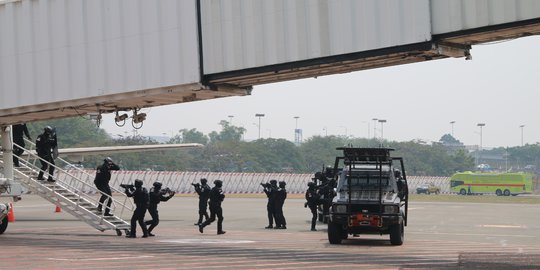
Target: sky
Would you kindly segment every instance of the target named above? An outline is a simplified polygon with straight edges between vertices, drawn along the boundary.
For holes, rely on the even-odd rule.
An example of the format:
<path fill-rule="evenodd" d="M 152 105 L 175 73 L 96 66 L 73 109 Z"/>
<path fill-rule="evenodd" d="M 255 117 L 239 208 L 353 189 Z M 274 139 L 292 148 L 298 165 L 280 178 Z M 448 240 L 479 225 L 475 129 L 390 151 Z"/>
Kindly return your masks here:
<path fill-rule="evenodd" d="M 383 136 L 385 140 L 400 141 L 421 140 L 429 142 L 439 140 L 443 134 L 452 134 L 465 145 L 479 145 L 481 138 L 483 148 L 520 146 L 522 130 L 524 144 L 533 144 L 540 141 L 540 43 L 540 37 L 536 36 L 489 44 L 472 46 L 472 61 L 462 58 L 437 60 L 291 81 L 255 86 L 250 96 L 225 98 L 164 106 L 142 109 L 148 116 L 138 134 L 148 136 L 169 136 L 177 134 L 180 129 L 196 129 L 206 134 L 212 131 L 220 131 L 220 120 L 231 121 L 232 125 L 245 127 L 245 140 L 257 139 L 259 131 L 257 113 L 266 114 L 261 119 L 260 132 L 262 138 L 283 138 L 293 141 L 295 125 L 302 130 L 304 140 L 315 135 L 330 135 L 364 137 Z M 114 114 L 105 115 L 101 127 L 112 135 L 133 135 L 134 130 L 128 122 L 122 129 L 114 124 Z M 374 129 L 374 118 L 387 120 L 382 126 L 377 122 Z M 485 123 L 481 137 L 479 123 Z"/>

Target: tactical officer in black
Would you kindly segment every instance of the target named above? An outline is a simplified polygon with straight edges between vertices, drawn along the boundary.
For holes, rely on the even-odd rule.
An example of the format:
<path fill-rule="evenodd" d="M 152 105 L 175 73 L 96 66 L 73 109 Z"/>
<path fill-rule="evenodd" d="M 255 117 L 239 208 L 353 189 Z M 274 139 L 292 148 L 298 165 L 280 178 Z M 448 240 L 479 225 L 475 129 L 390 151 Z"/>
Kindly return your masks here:
<path fill-rule="evenodd" d="M 56 182 L 53 179 L 54 167 L 48 164 L 55 165 L 53 156 L 53 152 L 57 146 L 57 142 L 56 135 L 53 130 L 50 126 L 46 126 L 43 133 L 39 135 L 36 140 L 36 150 L 41 162 L 42 166 L 38 175 L 38 180 L 44 180 L 43 175 L 44 175 L 44 171 L 48 169 L 49 174 L 48 181 L 51 182 Z"/>
<path fill-rule="evenodd" d="M 311 231 L 316 231 L 315 227 L 317 219 L 317 206 L 319 203 L 320 196 L 317 191 L 317 187 L 316 183 L 312 182 L 308 182 L 308 189 L 305 194 L 305 197 L 307 201 L 304 205 L 304 207 L 309 207 L 311 211 L 312 215 L 311 226 Z"/>
<path fill-rule="evenodd" d="M 328 179 L 326 175 L 321 172 L 317 172 L 315 175 L 315 179 L 319 180 L 320 184 L 317 187 L 320 198 L 319 203 L 322 207 L 322 212 L 324 216 L 329 216 L 329 210 L 332 204 L 333 199 L 336 195 L 334 189 L 337 183 L 332 179 Z"/>
<path fill-rule="evenodd" d="M 408 187 L 406 183 L 405 183 L 400 170 L 395 170 L 394 173 L 394 177 L 395 177 L 397 182 L 396 182 L 398 190 L 398 197 L 402 200 L 403 200 L 407 199 L 408 195 Z"/>
<path fill-rule="evenodd" d="M 198 226 L 198 225 L 202 224 L 202 220 L 204 216 L 206 222 L 209 218 L 207 211 L 208 201 L 211 189 L 209 185 L 207 183 L 207 179 L 203 178 L 201 179 L 200 180 L 200 184 L 192 184 L 195 188 L 195 190 L 199 196 L 199 217 L 198 221 L 194 225 Z"/>
<path fill-rule="evenodd" d="M 276 226 L 275 229 L 286 229 L 286 220 L 283 213 L 283 207 L 285 200 L 287 196 L 287 192 L 285 188 L 286 184 L 284 181 L 280 181 L 279 184 L 279 188 L 276 192 L 275 211 Z"/>
<path fill-rule="evenodd" d="M 104 216 L 113 216 L 110 212 L 110 208 L 112 201 L 112 197 L 111 189 L 109 183 L 111 176 L 111 171 L 120 169 L 118 165 L 116 165 L 110 157 L 104 158 L 104 163 L 98 166 L 96 172 L 96 176 L 94 182 L 97 188 L 101 192 L 101 196 L 97 208 L 98 212 L 102 212 L 103 205 L 106 200 L 108 201 L 106 206 Z"/>
<path fill-rule="evenodd" d="M 217 235 L 224 234 L 226 233 L 222 229 L 222 224 L 223 220 L 222 209 L 221 204 L 225 197 L 225 196 L 222 190 L 222 180 L 215 180 L 214 183 L 215 186 L 212 189 L 210 193 L 209 200 L 210 218 L 200 225 L 199 224 L 199 229 L 200 233 L 203 233 L 203 228 L 208 225 L 215 221 L 217 215 L 218 220 L 217 227 Z"/>
<path fill-rule="evenodd" d="M 278 192 L 277 180 L 270 180 L 269 183 L 271 184 L 263 184 L 265 194 L 267 195 L 268 199 L 267 205 L 268 225 L 265 229 L 273 229 L 274 219 L 276 219 L 276 225 L 278 225 L 278 222 L 275 216 L 276 200 L 277 190 Z"/>
<path fill-rule="evenodd" d="M 28 129 L 25 123 L 21 124 L 17 124 L 12 126 L 12 129 L 13 143 L 17 145 L 13 145 L 13 160 L 14 166 L 18 167 L 20 166 L 19 161 L 19 156 L 25 151 L 21 148 L 25 148 L 24 135 L 30 140 L 31 140 Z"/>
<path fill-rule="evenodd" d="M 150 232 L 159 224 L 158 205 L 161 201 L 167 201 L 174 196 L 175 192 L 167 188 L 162 190 L 162 184 L 159 182 L 154 182 L 153 186 L 149 193 L 149 201 L 148 210 L 153 220 L 145 221 L 146 225 L 151 225 L 148 228 L 148 235 L 151 236 L 156 236 Z"/>
<path fill-rule="evenodd" d="M 125 236 L 128 238 L 136 238 L 136 223 L 138 222 L 143 232 L 143 238 L 148 237 L 148 232 L 147 227 L 144 221 L 144 217 L 148 207 L 149 197 L 147 190 L 143 186 L 143 181 L 138 179 L 134 181 L 134 186 L 127 186 L 125 192 L 128 197 L 133 197 L 136 208 L 131 219 L 131 223 L 130 234 Z"/>

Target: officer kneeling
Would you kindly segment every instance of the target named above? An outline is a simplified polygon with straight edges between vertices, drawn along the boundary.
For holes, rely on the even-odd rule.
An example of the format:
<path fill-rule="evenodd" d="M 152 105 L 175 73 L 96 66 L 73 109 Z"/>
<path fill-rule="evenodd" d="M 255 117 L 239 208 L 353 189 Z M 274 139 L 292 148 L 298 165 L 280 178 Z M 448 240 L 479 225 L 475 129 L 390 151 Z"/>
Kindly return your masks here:
<path fill-rule="evenodd" d="M 146 225 L 144 221 L 144 217 L 148 207 L 149 197 L 147 190 L 143 186 L 143 181 L 138 179 L 134 181 L 134 185 L 121 185 L 121 187 L 125 188 L 125 192 L 128 197 L 133 197 L 136 208 L 133 213 L 131 220 L 131 225 L 130 234 L 125 236 L 128 238 L 136 238 L 136 223 L 138 222 L 143 232 L 143 238 L 148 237 L 148 231 Z"/>

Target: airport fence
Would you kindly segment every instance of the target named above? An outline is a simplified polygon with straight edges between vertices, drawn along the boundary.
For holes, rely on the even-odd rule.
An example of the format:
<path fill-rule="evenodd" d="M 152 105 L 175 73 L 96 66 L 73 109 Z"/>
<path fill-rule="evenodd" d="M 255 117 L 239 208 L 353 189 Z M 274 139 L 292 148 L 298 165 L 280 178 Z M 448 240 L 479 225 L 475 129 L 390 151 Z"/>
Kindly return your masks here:
<path fill-rule="evenodd" d="M 286 182 L 286 188 L 289 193 L 304 193 L 307 188 L 307 183 L 311 181 L 313 174 L 268 173 L 235 173 L 213 172 L 194 172 L 172 171 L 113 171 L 110 183 L 111 186 L 118 188 L 120 184 L 129 184 L 133 183 L 135 179 L 143 180 L 145 187 L 150 188 L 154 182 L 158 181 L 162 183 L 163 187 L 167 187 L 181 194 L 190 194 L 195 192 L 192 183 L 199 183 L 201 178 L 207 178 L 209 186 L 213 186 L 213 181 L 219 179 L 223 181 L 223 188 L 226 193 L 233 194 L 239 194 L 262 193 L 263 189 L 259 184 L 268 182 L 273 179 Z M 440 188 L 442 194 L 450 193 L 448 181 L 449 177 L 408 176 L 409 189 L 411 193 L 415 193 L 417 185 L 426 184 L 432 183 Z M 86 170 L 82 171 L 74 170 L 68 172 L 89 183 L 93 183 L 95 175 L 95 170 Z M 80 187 L 81 192 L 89 193 L 93 191 Z M 58 178 L 66 177 L 65 175 L 59 174 Z M 71 183 L 75 185 L 78 183 Z"/>

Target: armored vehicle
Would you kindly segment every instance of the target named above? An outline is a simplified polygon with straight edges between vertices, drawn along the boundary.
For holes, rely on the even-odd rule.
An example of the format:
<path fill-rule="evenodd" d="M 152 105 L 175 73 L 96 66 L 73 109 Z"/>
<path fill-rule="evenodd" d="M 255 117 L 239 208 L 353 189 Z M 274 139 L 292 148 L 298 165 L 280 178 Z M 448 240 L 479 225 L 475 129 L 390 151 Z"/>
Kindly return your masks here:
<path fill-rule="evenodd" d="M 390 156 L 391 148 L 336 148 L 343 151 L 343 156 L 336 157 L 334 169 L 337 182 L 336 195 L 329 210 L 328 239 L 331 244 L 339 244 L 350 235 L 357 236 L 364 234 L 390 234 L 390 242 L 394 245 L 401 245 L 404 241 L 404 228 L 407 224 L 408 191 L 403 158 Z"/>

